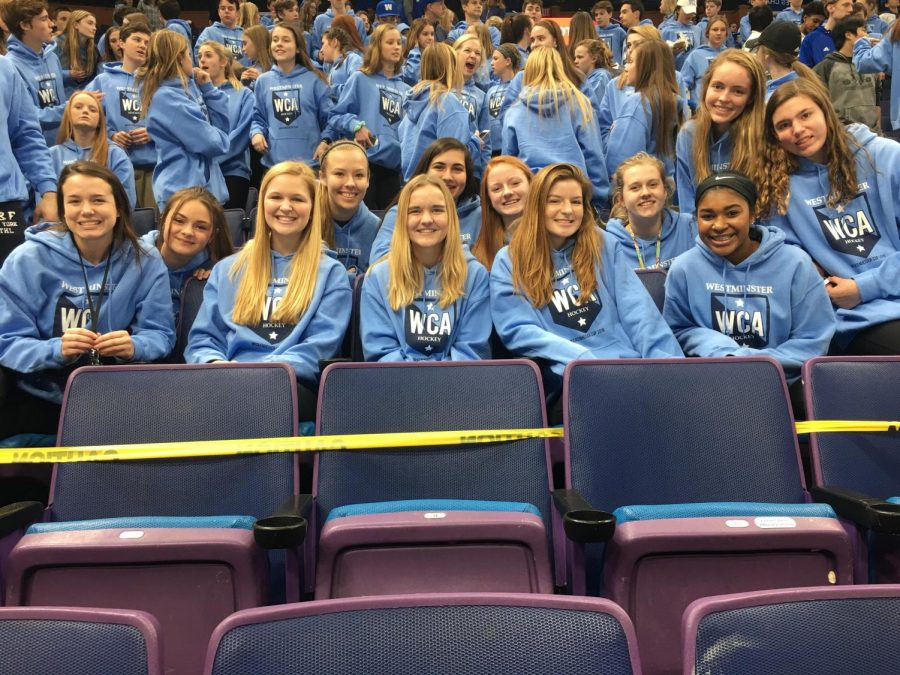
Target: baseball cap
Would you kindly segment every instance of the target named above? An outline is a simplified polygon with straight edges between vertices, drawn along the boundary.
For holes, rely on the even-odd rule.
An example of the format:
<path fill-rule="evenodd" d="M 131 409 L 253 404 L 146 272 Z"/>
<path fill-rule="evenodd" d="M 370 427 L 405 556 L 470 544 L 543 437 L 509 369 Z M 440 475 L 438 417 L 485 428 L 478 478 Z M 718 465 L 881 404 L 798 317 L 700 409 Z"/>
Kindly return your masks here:
<path fill-rule="evenodd" d="M 798 26 L 794 23 L 790 21 L 777 21 L 772 23 L 763 30 L 759 36 L 755 46 L 763 46 L 774 52 L 784 54 L 798 54 L 801 42 L 801 35 Z"/>
<path fill-rule="evenodd" d="M 399 9 L 395 2 L 388 0 L 383 0 L 377 4 L 376 11 L 376 17 L 400 16 Z"/>
<path fill-rule="evenodd" d="M 697 14 L 697 5 L 696 0 L 678 0 L 677 4 L 676 6 L 684 10 L 688 14 Z"/>

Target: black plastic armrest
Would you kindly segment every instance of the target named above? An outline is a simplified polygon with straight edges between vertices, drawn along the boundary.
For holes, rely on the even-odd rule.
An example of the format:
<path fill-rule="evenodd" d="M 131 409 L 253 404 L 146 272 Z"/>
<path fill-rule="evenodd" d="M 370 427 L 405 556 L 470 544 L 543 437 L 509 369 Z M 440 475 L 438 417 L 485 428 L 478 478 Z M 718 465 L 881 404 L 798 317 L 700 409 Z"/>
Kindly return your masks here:
<path fill-rule="evenodd" d="M 4 537 L 18 530 L 23 529 L 36 522 L 41 518 L 44 506 L 41 502 L 35 501 L 25 501 L 10 504 L 0 508 L 0 538 Z"/>
<path fill-rule="evenodd" d="M 900 534 L 900 505 L 890 503 L 878 498 L 874 498 L 851 490 L 835 486 L 811 487 L 810 493 L 816 501 L 829 504 L 840 517 L 847 519 L 866 529 L 879 533 L 895 535 Z"/>
<path fill-rule="evenodd" d="M 312 496 L 308 494 L 294 495 L 280 506 L 276 512 L 265 518 L 257 520 L 254 524 L 253 530 L 256 543 L 264 549 L 289 549 L 298 547 L 304 542 L 308 528 L 308 521 L 313 502 Z"/>
<path fill-rule="evenodd" d="M 594 508 L 584 497 L 581 493 L 573 489 L 555 489 L 553 493 L 553 500 L 555 508 L 561 515 L 565 532 L 568 538 L 575 542 L 583 544 L 606 542 L 612 538 L 615 530 L 616 519 L 613 514 Z"/>

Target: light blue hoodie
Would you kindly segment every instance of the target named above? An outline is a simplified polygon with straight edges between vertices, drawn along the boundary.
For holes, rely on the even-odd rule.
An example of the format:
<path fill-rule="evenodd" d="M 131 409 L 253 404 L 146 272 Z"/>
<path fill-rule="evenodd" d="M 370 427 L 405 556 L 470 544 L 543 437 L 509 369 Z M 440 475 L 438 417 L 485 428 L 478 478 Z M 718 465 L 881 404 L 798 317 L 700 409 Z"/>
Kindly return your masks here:
<path fill-rule="evenodd" d="M 147 121 L 141 118 L 141 87 L 136 84 L 134 74 L 124 70 L 120 61 L 102 65 L 100 71 L 85 89 L 104 92 L 103 104 L 107 122 L 107 131 L 110 137 L 118 131 L 129 132 L 138 128 L 145 128 Z M 157 152 L 155 144 L 152 140 L 148 143 L 139 145 L 133 144 L 125 151 L 135 167 L 148 168 L 157 163 Z"/>
<path fill-rule="evenodd" d="M 452 46 L 453 42 L 464 34 L 469 26 L 469 24 L 464 20 L 457 23 L 450 31 L 447 38 L 447 42 Z M 500 46 L 500 39 L 501 35 L 499 30 L 493 26 L 488 26 L 488 31 L 490 35 L 493 47 L 495 49 Z"/>
<path fill-rule="evenodd" d="M 894 130 L 900 130 L 900 41 L 895 42 L 888 39 L 883 39 L 874 47 L 866 40 L 857 40 L 854 46 L 853 64 L 861 74 L 883 72 L 889 75 L 897 74 L 891 78 L 890 107 L 891 125 Z"/>
<path fill-rule="evenodd" d="M 367 361 L 452 361 L 490 359 L 489 341 L 492 328 L 490 310 L 489 276 L 484 267 L 466 251 L 467 265 L 464 295 L 450 306 L 442 308 L 438 301 L 441 293 L 440 264 L 432 268 L 425 268 L 423 292 L 404 308 L 393 311 L 388 300 L 390 273 L 388 261 L 381 261 L 373 267 L 363 284 L 360 312 L 362 346 Z"/>
<path fill-rule="evenodd" d="M 398 129 L 401 151 L 401 167 L 405 182 L 410 179 L 420 158 L 431 143 L 440 138 L 448 137 L 455 138 L 468 147 L 473 160 L 480 155 L 481 145 L 475 134 L 476 128 L 473 120 L 458 96 L 452 93 L 442 93 L 434 104 L 429 102 L 431 84 L 426 84 L 420 89 L 415 88 L 409 91 L 403 102 L 403 117 Z"/>
<path fill-rule="evenodd" d="M 517 100 L 521 97 L 522 91 L 524 87 L 524 70 L 521 70 L 511 79 L 507 88 L 501 108 L 501 114 L 505 115 L 506 110 Z M 590 101 L 595 115 L 599 118 L 602 97 L 587 77 L 582 82 L 580 90 Z"/>
<path fill-rule="evenodd" d="M 783 76 L 775 79 L 767 80 L 766 85 L 766 91 L 765 100 L 767 102 L 777 88 L 782 85 L 793 80 L 798 79 L 799 76 L 796 71 L 791 70 Z"/>
<path fill-rule="evenodd" d="M 664 163 L 667 177 L 675 177 L 675 157 L 664 153 L 656 147 L 656 129 L 649 104 L 640 93 L 631 90 L 620 102 L 618 114 L 614 119 L 611 127 L 607 144 L 608 152 L 606 159 L 606 165 L 610 178 L 614 175 L 615 171 L 622 162 L 640 151 L 644 151 L 656 157 Z M 684 100 L 679 98 L 678 109 L 682 111 Z"/>
<path fill-rule="evenodd" d="M 398 172 L 401 165 L 401 151 L 399 137 L 399 129 L 403 114 L 403 101 L 410 87 L 398 76 L 388 78 L 381 72 L 371 75 L 358 72 L 351 75 L 342 91 L 340 98 L 330 114 L 329 129 L 334 138 L 343 137 L 354 138 L 357 125 L 364 121 L 367 128 L 377 139 L 377 143 L 366 151 L 370 163 Z"/>
<path fill-rule="evenodd" d="M 181 302 L 181 294 L 187 279 L 193 275 L 196 270 L 212 268 L 207 248 L 197 253 L 185 266 L 178 268 L 170 268 L 166 265 L 170 289 L 173 315 L 175 322 L 177 323 Z M 156 230 L 152 230 L 140 238 L 141 243 L 148 249 L 157 249 L 157 242 L 160 232 Z"/>
<path fill-rule="evenodd" d="M 338 353 L 350 318 L 352 294 L 346 272 L 341 264 L 323 252 L 319 260 L 315 289 L 309 306 L 296 324 L 290 325 L 272 321 L 269 317 L 277 306 L 288 285 L 293 254 L 285 256 L 272 252 L 273 275 L 268 288 L 263 314 L 258 324 L 250 326 L 234 323 L 232 316 L 236 293 L 242 274 L 232 278 L 230 274 L 236 255 L 224 259 L 215 265 L 205 287 L 202 305 L 189 334 L 185 357 L 187 363 L 205 363 L 217 360 L 230 360 L 242 362 L 285 362 L 293 368 L 298 379 L 307 386 L 315 386 L 319 376 L 319 361 L 332 358 Z"/>
<path fill-rule="evenodd" d="M 799 27 L 802 22 L 803 11 L 796 12 L 789 6 L 776 14 L 773 21 L 790 21 L 794 23 Z"/>
<path fill-rule="evenodd" d="M 603 237 L 599 265 L 594 264 L 599 286 L 587 302 L 579 306 L 574 301 L 581 295 L 572 268 L 571 260 L 575 239 L 570 239 L 561 250 L 551 250 L 553 270 L 553 297 L 548 305 L 536 309 L 527 298 L 514 289 L 508 246 L 498 252 L 491 270 L 491 311 L 495 329 L 506 348 L 516 355 L 548 361 L 551 372 L 560 377 L 568 362 L 579 359 L 620 358 L 665 358 L 683 356 L 678 343 L 617 242 L 609 237 Z"/>
<path fill-rule="evenodd" d="M 342 89 L 350 77 L 354 73 L 358 72 L 363 63 L 363 59 L 362 55 L 355 51 L 350 51 L 341 57 L 341 59 L 332 65 L 327 71 L 328 78 L 332 89 L 332 97 L 335 102 L 339 99 Z"/>
<path fill-rule="evenodd" d="M 379 218 L 369 210 L 365 203 L 360 203 L 356 212 L 350 220 L 342 223 L 332 219 L 333 234 L 335 244 L 334 251 L 337 258 L 346 269 L 361 273 L 367 270 L 370 260 L 370 252 L 378 230 L 380 222 Z"/>
<path fill-rule="evenodd" d="M 50 223 L 27 228 L 25 242 L 11 253 L 0 270 L 0 365 L 17 372 L 17 385 L 32 395 L 57 403 L 61 402 L 67 373 L 47 372 L 72 366 L 76 362 L 64 361 L 61 354 L 61 337 L 65 330 L 75 327 L 91 329 L 92 323 L 85 293 L 84 275 L 85 270 L 95 302 L 106 268 L 106 259 L 95 265 L 85 261 L 84 271 L 70 234 L 50 230 Z M 97 324 L 98 332 L 105 333 L 117 330 L 129 330 L 134 347 L 133 362 L 155 361 L 167 355 L 174 345 L 175 337 L 165 266 L 156 250 L 145 248 L 146 255 L 136 261 L 134 249 L 127 240 L 113 251 Z"/>
<path fill-rule="evenodd" d="M 195 64 L 199 59 L 199 48 L 207 41 L 215 41 L 225 46 L 227 50 L 231 53 L 235 61 L 240 60 L 243 56 L 243 46 L 242 42 L 243 32 L 243 28 L 237 25 L 233 28 L 229 28 L 218 21 L 203 29 L 198 37 L 194 50 L 194 54 Z"/>
<path fill-rule="evenodd" d="M 663 216 L 660 241 L 660 268 L 667 269 L 678 256 L 694 247 L 694 241 L 697 234 L 697 228 L 692 214 L 682 213 L 666 208 L 663 212 Z M 621 219 L 613 218 L 607 222 L 606 234 L 620 243 L 624 254 L 634 269 L 640 268 L 639 260 L 635 246 L 636 240 L 646 267 L 653 267 L 656 259 L 656 239 L 645 240 L 638 237 L 633 240 L 631 235 L 625 228 Z"/>
<path fill-rule="evenodd" d="M 477 240 L 481 225 L 481 205 L 479 196 L 476 194 L 462 202 L 457 204 L 457 213 L 459 218 L 461 243 L 470 249 Z M 376 262 L 390 250 L 391 242 L 396 223 L 397 213 L 397 207 L 395 204 L 386 212 L 371 249 L 369 264 Z"/>
<path fill-rule="evenodd" d="M 505 82 L 500 82 L 492 86 L 488 91 L 486 97 L 487 106 L 490 122 L 490 126 L 492 146 L 496 151 L 496 153 L 492 151 L 492 154 L 499 154 L 502 150 L 502 137 L 503 121 L 505 118 L 505 111 L 502 106 L 506 91 L 509 85 L 509 81 Z"/>
<path fill-rule="evenodd" d="M 589 87 L 593 92 L 594 97 L 598 103 L 596 112 L 599 112 L 599 108 L 602 103 L 604 97 L 608 86 L 611 79 L 611 75 L 609 71 L 603 68 L 595 68 L 586 76 L 583 89 Z"/>
<path fill-rule="evenodd" d="M 0 163 L 0 202 L 13 201 L 25 201 L 28 197 L 28 183 L 35 186 L 39 195 L 56 191 L 56 176 L 52 171 L 46 143 L 41 131 L 37 115 L 38 111 L 31 102 L 24 82 L 10 59 L 0 56 L 0 120 L 4 121 L 0 138 L 0 156 L 6 159 Z"/>
<path fill-rule="evenodd" d="M 797 247 L 786 245 L 784 234 L 777 228 L 754 225 L 750 237 L 759 238 L 759 248 L 739 264 L 735 265 L 711 251 L 698 237 L 696 246 L 675 260 L 667 275 L 664 315 L 687 356 L 706 357 L 768 355 L 780 362 L 790 383 L 799 378 L 801 365 L 810 358 L 826 354 L 836 327 L 835 315 L 821 279 L 808 255 Z"/>
<path fill-rule="evenodd" d="M 314 21 L 311 36 L 313 40 L 311 39 L 313 51 L 317 52 L 322 45 L 322 36 L 330 27 L 335 17 L 333 10 L 329 7 L 324 13 L 317 15 Z M 345 13 L 353 17 L 360 37 L 365 45 L 368 39 L 362 19 L 355 15 L 353 10 L 348 8 Z"/>
<path fill-rule="evenodd" d="M 460 100 L 468 111 L 475 128 L 480 131 L 490 130 L 491 120 L 485 90 L 476 85 L 475 77 L 467 81 L 459 95 Z M 491 156 L 493 144 L 492 135 L 488 134 L 484 139 L 479 154 L 472 154 L 476 177 L 480 179 Z"/>
<path fill-rule="evenodd" d="M 22 77 L 33 103 L 37 106 L 40 125 L 48 146 L 55 144 L 58 130 L 62 120 L 67 99 L 64 89 L 62 69 L 53 44 L 45 45 L 42 53 L 38 54 L 11 34 L 7 39 L 8 58 L 13 62 Z"/>
<path fill-rule="evenodd" d="M 599 97 L 600 103 L 598 110 L 598 125 L 604 147 L 608 147 L 609 137 L 610 130 L 614 121 L 618 116 L 623 102 L 629 93 L 634 93 L 633 86 L 625 84 L 623 88 L 619 88 L 619 77 L 610 79 L 605 88 L 605 93 Z"/>
<path fill-rule="evenodd" d="M 695 210 L 695 188 L 697 184 L 696 173 L 693 156 L 693 148 L 696 125 L 693 120 L 689 120 L 681 127 L 676 140 L 676 180 L 679 210 L 684 213 L 694 214 Z M 730 133 L 726 131 L 723 135 L 711 142 L 708 147 L 710 171 L 715 173 L 729 169 L 732 151 Z"/>
<path fill-rule="evenodd" d="M 704 75 L 709 66 L 716 57 L 727 48 L 723 45 L 719 50 L 707 45 L 702 45 L 691 51 L 680 71 L 689 94 L 692 109 L 696 109 L 699 104 L 699 99 L 701 92 L 701 82 Z"/>
<path fill-rule="evenodd" d="M 146 118 L 148 132 L 156 144 L 158 160 L 153 173 L 153 192 L 158 208 L 163 209 L 170 196 L 185 186 L 201 186 L 208 190 L 222 203 L 228 201 L 228 192 L 217 158 L 228 150 L 230 125 L 228 96 L 208 82 L 198 88 L 192 77 L 186 90 L 180 79 L 164 80 L 153 96 Z"/>
<path fill-rule="evenodd" d="M 606 159 L 597 124 L 595 119 L 585 120 L 578 106 L 569 106 L 564 98 L 560 96 L 558 109 L 549 94 L 540 102 L 536 90 L 526 86 L 517 100 L 506 112 L 503 131 L 503 154 L 517 156 L 535 173 L 547 165 L 558 162 L 569 163 L 580 168 L 591 181 L 593 188 L 592 204 L 603 205 L 609 200 L 609 181 L 605 170 Z"/>
<path fill-rule="evenodd" d="M 69 64 L 66 49 L 66 39 L 65 35 L 59 35 L 54 42 L 56 54 L 60 60 L 60 66 L 62 70 L 64 91 L 66 100 L 77 90 L 86 88 L 97 71 L 97 67 L 99 64 L 95 62 L 95 67 L 94 72 L 88 73 L 81 79 L 75 79 L 71 74 L 71 65 Z M 87 64 L 88 54 L 87 44 L 82 44 L 79 49 L 79 56 L 81 63 Z M 99 61 L 99 54 L 96 60 Z"/>
<path fill-rule="evenodd" d="M 596 32 L 599 39 L 605 42 L 610 49 L 612 53 L 614 63 L 620 65 L 624 65 L 623 56 L 623 49 L 626 38 L 626 32 L 621 26 L 611 23 L 605 27 L 596 26 Z"/>
<path fill-rule="evenodd" d="M 170 19 L 166 21 L 166 29 L 176 32 L 182 35 L 187 41 L 189 48 L 193 46 L 193 34 L 190 23 L 187 21 L 179 18 L 177 19 Z"/>
<path fill-rule="evenodd" d="M 691 23 L 685 24 L 679 23 L 677 20 L 667 25 L 659 27 L 662 39 L 668 42 L 675 42 L 681 40 L 686 42 L 686 48 L 679 54 L 675 58 L 675 66 L 677 71 L 681 71 L 684 64 L 689 55 L 698 47 L 703 43 L 703 34 L 698 26 Z"/>
<path fill-rule="evenodd" d="M 134 208 L 136 201 L 135 183 L 133 166 L 124 151 L 117 145 L 110 142 L 107 155 L 107 166 L 119 179 L 126 191 L 130 205 Z M 50 148 L 50 152 L 53 169 L 58 177 L 65 166 L 80 160 L 89 160 L 92 152 L 92 147 L 81 148 L 74 140 L 70 140 Z"/>
<path fill-rule="evenodd" d="M 856 164 L 856 178 L 859 185 L 859 195 L 839 210 L 828 207 L 825 202 L 830 189 L 827 166 L 799 158 L 799 170 L 790 177 L 790 198 L 786 215 L 771 218 L 770 223 L 782 229 L 788 242 L 800 245 L 829 275 L 854 279 L 863 302 L 851 309 L 835 309 L 838 321 L 836 340 L 844 348 L 860 329 L 900 318 L 900 245 L 898 197 L 900 193 L 900 146 L 894 141 L 877 136 L 863 125 L 853 124 L 847 130 L 861 146 L 850 145 Z"/>
<path fill-rule="evenodd" d="M 421 49 L 417 46 L 410 50 L 402 67 L 401 76 L 404 82 L 411 87 L 416 85 L 420 81 Z"/>
<path fill-rule="evenodd" d="M 250 180 L 250 152 L 249 148 L 250 132 L 254 109 L 253 93 L 251 89 L 244 87 L 237 89 L 227 80 L 218 87 L 228 97 L 228 113 L 231 125 L 228 137 L 229 142 L 227 152 L 218 159 L 223 176 L 238 176 Z"/>
<path fill-rule="evenodd" d="M 274 64 L 271 70 L 260 75 L 254 88 L 255 108 L 250 133 L 251 137 L 259 132 L 265 136 L 269 146 L 268 152 L 262 156 L 262 164 L 269 167 L 286 160 L 298 160 L 311 164 L 316 147 L 323 139 L 330 138 L 325 132 L 333 105 L 330 87 L 315 73 L 298 64 L 286 75 Z"/>

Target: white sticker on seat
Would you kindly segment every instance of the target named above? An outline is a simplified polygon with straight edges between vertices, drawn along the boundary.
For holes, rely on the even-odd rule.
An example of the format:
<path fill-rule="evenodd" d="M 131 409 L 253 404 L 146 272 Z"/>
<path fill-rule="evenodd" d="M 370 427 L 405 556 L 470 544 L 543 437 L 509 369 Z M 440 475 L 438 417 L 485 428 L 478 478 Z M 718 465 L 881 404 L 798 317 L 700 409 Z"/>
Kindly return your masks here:
<path fill-rule="evenodd" d="M 730 519 L 725 522 L 726 527 L 735 528 L 746 528 L 750 526 L 750 524 L 747 520 L 739 519 Z"/>
<path fill-rule="evenodd" d="M 785 517 L 771 516 L 769 517 L 758 517 L 754 519 L 754 524 L 758 527 L 764 529 L 787 529 L 796 527 L 796 521 L 790 517 Z"/>
<path fill-rule="evenodd" d="M 138 539 L 144 536 L 144 531 L 124 531 L 120 533 L 119 538 L 124 539 Z"/>
<path fill-rule="evenodd" d="M 430 512 L 424 514 L 424 518 L 429 519 L 441 519 L 446 518 L 447 514 L 442 512 Z"/>

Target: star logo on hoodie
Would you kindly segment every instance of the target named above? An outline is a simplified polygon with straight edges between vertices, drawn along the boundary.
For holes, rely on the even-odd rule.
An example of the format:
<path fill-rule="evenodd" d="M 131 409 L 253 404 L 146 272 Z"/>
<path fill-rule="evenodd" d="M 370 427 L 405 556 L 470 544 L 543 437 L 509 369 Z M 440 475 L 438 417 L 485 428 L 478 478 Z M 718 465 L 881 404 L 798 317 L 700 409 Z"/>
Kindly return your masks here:
<path fill-rule="evenodd" d="M 832 209 L 825 206 L 813 208 L 826 241 L 831 248 L 839 253 L 860 258 L 867 258 L 881 238 L 866 192 L 860 192 L 847 204 L 838 206 Z"/>

